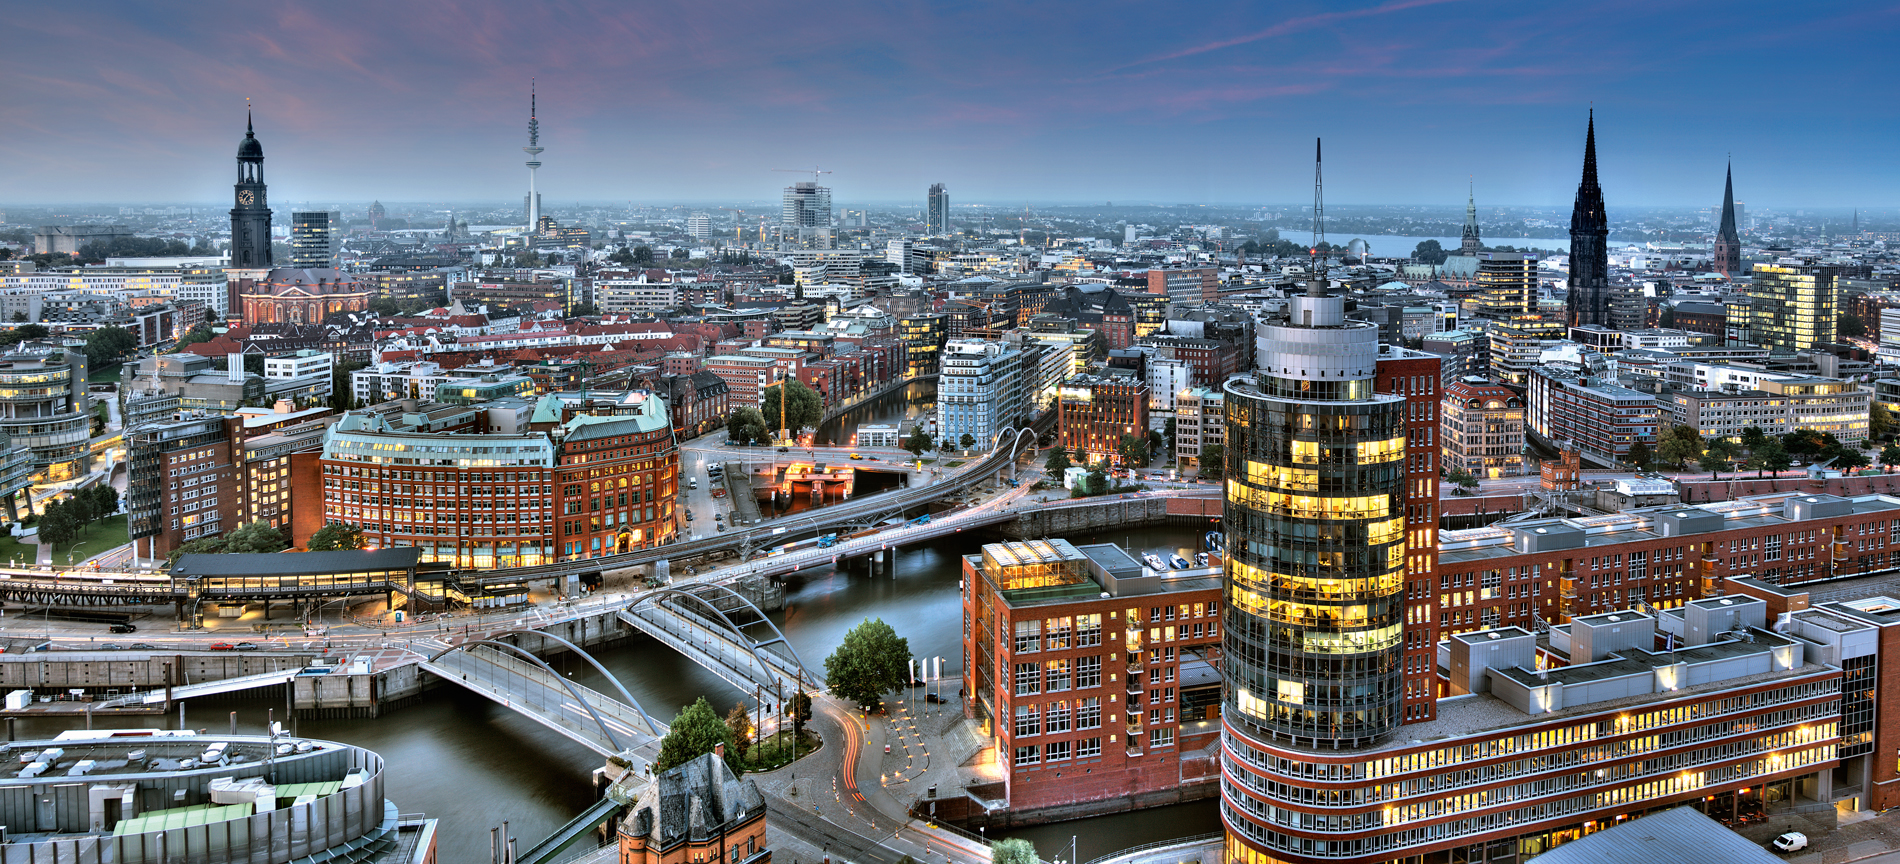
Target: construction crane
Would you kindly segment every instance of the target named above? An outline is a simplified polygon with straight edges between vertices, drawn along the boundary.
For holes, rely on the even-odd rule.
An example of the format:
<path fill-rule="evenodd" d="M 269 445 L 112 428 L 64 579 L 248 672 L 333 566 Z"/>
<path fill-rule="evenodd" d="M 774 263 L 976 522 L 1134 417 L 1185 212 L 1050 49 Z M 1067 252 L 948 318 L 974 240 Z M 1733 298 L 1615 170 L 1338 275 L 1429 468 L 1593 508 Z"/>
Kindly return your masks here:
<path fill-rule="evenodd" d="M 771 169 L 778 172 L 793 173 L 809 173 L 813 175 L 813 182 L 815 183 L 819 180 L 819 175 L 835 173 L 829 170 L 822 170 L 815 167 L 811 169 Z"/>

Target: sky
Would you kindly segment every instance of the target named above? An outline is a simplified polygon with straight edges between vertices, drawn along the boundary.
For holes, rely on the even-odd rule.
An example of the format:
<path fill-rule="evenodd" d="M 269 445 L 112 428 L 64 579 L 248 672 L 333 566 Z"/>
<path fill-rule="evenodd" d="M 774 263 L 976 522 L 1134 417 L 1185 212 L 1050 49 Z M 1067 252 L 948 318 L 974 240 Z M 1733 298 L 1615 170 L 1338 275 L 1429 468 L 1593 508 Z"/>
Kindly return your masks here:
<path fill-rule="evenodd" d="M 1587 112 L 1595 107 L 1603 187 L 1609 207 L 1719 205 L 1724 160 L 1734 158 L 1738 198 L 1753 207 L 1888 207 L 1900 202 L 1900 101 L 1891 96 L 1900 2 L 1494 2 L 1463 0 L 981 2 L 977 0 L 487 2 L 460 0 L 97 2 L 12 6 L 0 71 L 7 134 L 0 136 L 0 204 L 228 202 L 249 98 L 275 203 L 521 200 L 530 79 L 538 90 L 544 156 L 538 179 L 545 203 L 753 201 L 770 204 L 797 175 L 773 170 L 820 166 L 839 206 L 921 203 L 930 182 L 946 183 L 954 205 L 1070 202 L 1264 204 L 1310 201 L 1313 139 L 1325 138 L 1328 203 L 1462 205 L 1469 180 L 1481 205 L 1568 206 L 1576 188 Z"/>

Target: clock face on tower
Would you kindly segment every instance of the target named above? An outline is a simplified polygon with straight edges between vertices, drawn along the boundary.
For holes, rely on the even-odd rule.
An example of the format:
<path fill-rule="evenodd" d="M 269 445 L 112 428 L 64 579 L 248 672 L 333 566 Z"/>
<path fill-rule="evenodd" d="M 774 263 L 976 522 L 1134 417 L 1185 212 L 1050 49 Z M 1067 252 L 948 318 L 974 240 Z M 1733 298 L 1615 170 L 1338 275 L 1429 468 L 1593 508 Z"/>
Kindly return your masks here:
<path fill-rule="evenodd" d="M 254 203 L 254 194 L 249 190 L 243 190 L 238 193 L 238 202 L 243 205 L 249 205 Z"/>

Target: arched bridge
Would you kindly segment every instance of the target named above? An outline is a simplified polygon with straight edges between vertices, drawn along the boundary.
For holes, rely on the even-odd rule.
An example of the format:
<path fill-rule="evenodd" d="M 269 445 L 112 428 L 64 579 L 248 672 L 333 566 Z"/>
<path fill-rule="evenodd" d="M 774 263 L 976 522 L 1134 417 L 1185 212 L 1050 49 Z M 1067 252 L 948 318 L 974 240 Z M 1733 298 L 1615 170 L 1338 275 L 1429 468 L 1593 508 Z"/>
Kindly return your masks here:
<path fill-rule="evenodd" d="M 434 651 L 420 663 L 422 669 L 518 712 L 605 756 L 621 756 L 637 763 L 651 764 L 657 756 L 659 739 L 667 732 L 666 727 L 651 718 L 614 675 L 578 646 L 546 632 L 523 630 L 494 634 L 498 637 L 529 634 L 562 644 L 600 673 L 613 688 L 615 696 L 595 691 L 561 675 L 528 650 L 497 638 L 470 640 L 454 644 L 429 639 L 423 644 Z"/>
<path fill-rule="evenodd" d="M 742 691 L 758 694 L 760 701 L 778 703 L 794 692 L 818 687 L 823 679 L 806 667 L 802 659 L 777 626 L 749 600 L 724 584 L 703 583 L 653 591 L 619 612 L 621 621 L 688 657 Z"/>

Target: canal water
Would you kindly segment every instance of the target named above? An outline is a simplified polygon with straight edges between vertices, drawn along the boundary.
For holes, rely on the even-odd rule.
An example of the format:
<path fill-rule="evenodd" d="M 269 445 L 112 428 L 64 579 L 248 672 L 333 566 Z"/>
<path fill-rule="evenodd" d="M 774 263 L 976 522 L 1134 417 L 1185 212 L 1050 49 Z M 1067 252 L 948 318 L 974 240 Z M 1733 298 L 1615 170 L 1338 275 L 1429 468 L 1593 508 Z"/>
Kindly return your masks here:
<path fill-rule="evenodd" d="M 299 720 L 299 735 L 350 743 L 381 753 L 390 764 L 387 793 L 404 813 L 423 813 L 441 819 L 440 861 L 486 862 L 489 830 L 506 820 L 524 852 L 593 802 L 591 773 L 603 760 L 591 751 L 511 711 L 454 687 L 442 687 L 376 720 Z M 773 616 L 807 667 L 822 674 L 823 661 L 850 628 L 867 618 L 881 618 L 909 641 L 913 655 L 942 658 L 946 670 L 961 667 L 960 555 L 977 553 L 982 536 L 945 538 L 899 551 L 896 575 L 870 579 L 861 567 L 845 572 L 826 565 L 787 576 L 787 607 Z M 670 650 L 641 637 L 623 646 L 594 652 L 650 714 L 664 723 L 701 694 L 723 713 L 745 695 Z M 1113 817 L 1027 829 L 1011 835 L 1030 838 L 1047 859 L 1074 834 L 1081 835 L 1081 861 L 1132 845 L 1214 831 L 1212 801 Z M 283 708 L 277 699 L 192 701 L 185 705 L 187 725 L 218 732 L 228 728 L 229 712 L 237 711 L 240 732 L 263 733 L 268 710 Z M 1076 542 L 1117 542 L 1137 552 L 1193 555 L 1202 539 L 1195 528 L 1170 526 L 1116 531 L 1068 538 Z M 584 662 L 563 654 L 548 660 L 554 668 L 599 691 L 610 687 Z M 19 722 L 20 737 L 49 736 L 80 725 L 37 719 Z M 116 718 L 115 726 L 153 726 L 161 718 Z"/>
<path fill-rule="evenodd" d="M 901 390 L 890 393 L 847 411 L 838 417 L 820 424 L 816 439 L 831 446 L 851 446 L 850 436 L 859 425 L 877 424 L 902 426 L 914 424 L 934 412 L 936 391 L 935 381 L 915 381 Z"/>

